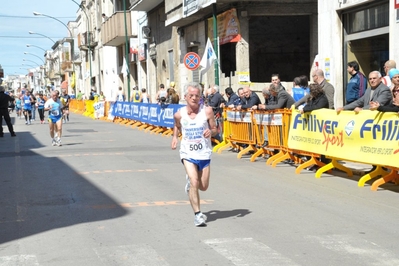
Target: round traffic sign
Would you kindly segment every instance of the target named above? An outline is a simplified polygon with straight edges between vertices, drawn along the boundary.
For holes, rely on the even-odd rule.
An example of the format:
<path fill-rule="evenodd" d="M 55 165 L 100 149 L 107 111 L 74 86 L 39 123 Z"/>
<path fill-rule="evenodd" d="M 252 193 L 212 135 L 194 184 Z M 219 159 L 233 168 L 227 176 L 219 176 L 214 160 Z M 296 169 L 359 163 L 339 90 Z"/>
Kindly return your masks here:
<path fill-rule="evenodd" d="M 201 58 L 200 60 L 200 56 L 197 53 L 193 52 L 188 52 L 184 57 L 184 65 L 190 70 L 194 70 L 198 68 L 200 64 Z"/>

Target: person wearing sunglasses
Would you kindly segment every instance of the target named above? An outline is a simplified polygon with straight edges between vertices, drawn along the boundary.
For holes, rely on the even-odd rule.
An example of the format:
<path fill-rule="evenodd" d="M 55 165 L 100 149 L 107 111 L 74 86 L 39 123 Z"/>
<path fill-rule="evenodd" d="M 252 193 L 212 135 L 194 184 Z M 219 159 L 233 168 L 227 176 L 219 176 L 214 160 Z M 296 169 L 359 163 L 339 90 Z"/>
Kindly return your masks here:
<path fill-rule="evenodd" d="M 391 79 L 392 85 L 393 83 L 392 90 L 392 102 L 389 104 L 384 106 L 379 104 L 381 103 L 377 102 L 371 102 L 370 105 L 370 110 L 375 110 L 383 112 L 399 112 L 399 70 L 397 69 L 392 69 L 389 71 L 389 75 Z"/>

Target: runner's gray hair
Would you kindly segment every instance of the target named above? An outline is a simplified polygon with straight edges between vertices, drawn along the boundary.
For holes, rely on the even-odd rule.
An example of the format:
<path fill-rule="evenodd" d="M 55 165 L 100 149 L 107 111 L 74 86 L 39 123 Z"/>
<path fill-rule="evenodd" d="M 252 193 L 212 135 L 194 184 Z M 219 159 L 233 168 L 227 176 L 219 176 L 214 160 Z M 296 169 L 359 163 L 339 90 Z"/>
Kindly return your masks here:
<path fill-rule="evenodd" d="M 187 95 L 188 89 L 190 87 L 192 87 L 198 89 L 198 90 L 200 93 L 201 95 L 202 88 L 200 84 L 196 82 L 190 82 L 186 84 L 185 83 L 184 90 L 184 95 Z"/>

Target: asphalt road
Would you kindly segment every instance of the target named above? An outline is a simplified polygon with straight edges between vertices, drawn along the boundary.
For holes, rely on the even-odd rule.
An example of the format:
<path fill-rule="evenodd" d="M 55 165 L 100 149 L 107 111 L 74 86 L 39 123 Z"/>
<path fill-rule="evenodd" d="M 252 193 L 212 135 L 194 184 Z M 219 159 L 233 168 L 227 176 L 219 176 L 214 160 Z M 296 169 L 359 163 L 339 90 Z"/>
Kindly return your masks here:
<path fill-rule="evenodd" d="M 371 191 L 369 182 L 365 187 L 357 187 L 358 176 L 348 178 L 342 173 L 325 174 L 318 180 L 312 172 L 304 171 L 297 176 L 292 165 L 282 164 L 274 168 L 266 165 L 264 158 L 251 163 L 248 157 L 237 159 L 235 153 L 228 151 L 213 155 L 210 188 L 201 194 L 203 211 L 208 217 L 208 227 L 195 227 L 193 223 L 194 215 L 184 192 L 185 174 L 177 152 L 170 149 L 171 138 L 148 133 L 144 131 L 72 114 L 70 123 L 64 124 L 63 147 L 52 147 L 47 126 L 36 122 L 29 126 L 13 115 L 17 137 L 12 139 L 4 125 L 5 137 L 0 139 L 0 266 L 17 265 L 85 265 L 138 265 L 174 265 L 179 266 L 214 265 L 218 266 L 231 265 L 399 265 L 399 229 L 398 186 L 389 183 L 375 192 Z"/>

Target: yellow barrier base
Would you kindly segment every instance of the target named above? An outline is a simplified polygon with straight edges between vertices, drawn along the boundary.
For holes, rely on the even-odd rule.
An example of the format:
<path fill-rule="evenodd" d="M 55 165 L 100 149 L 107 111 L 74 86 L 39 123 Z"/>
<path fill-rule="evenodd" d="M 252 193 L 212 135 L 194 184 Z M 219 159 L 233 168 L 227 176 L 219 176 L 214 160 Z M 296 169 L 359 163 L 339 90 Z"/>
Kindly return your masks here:
<path fill-rule="evenodd" d="M 397 185 L 399 181 L 399 173 L 398 175 L 399 168 L 391 168 L 391 172 L 388 175 L 384 176 L 373 182 L 371 189 L 372 191 L 376 191 L 380 185 L 382 185 L 388 182 L 394 181 Z"/>
<path fill-rule="evenodd" d="M 332 161 L 324 166 L 320 168 L 316 171 L 315 177 L 318 178 L 320 178 L 322 174 L 335 168 L 344 172 L 350 177 L 354 176 L 352 170 L 344 166 L 338 162 L 336 158 L 331 158 Z"/>
<path fill-rule="evenodd" d="M 363 187 L 367 181 L 368 181 L 379 176 L 385 176 L 389 174 L 387 171 L 383 170 L 383 169 L 381 166 L 377 165 L 375 170 L 361 177 L 359 181 L 358 180 L 358 185 L 359 187 Z"/>

